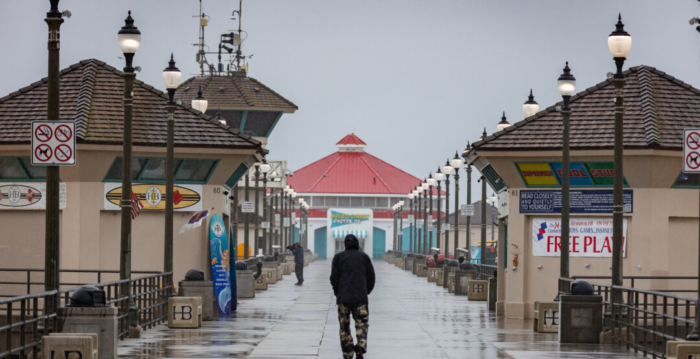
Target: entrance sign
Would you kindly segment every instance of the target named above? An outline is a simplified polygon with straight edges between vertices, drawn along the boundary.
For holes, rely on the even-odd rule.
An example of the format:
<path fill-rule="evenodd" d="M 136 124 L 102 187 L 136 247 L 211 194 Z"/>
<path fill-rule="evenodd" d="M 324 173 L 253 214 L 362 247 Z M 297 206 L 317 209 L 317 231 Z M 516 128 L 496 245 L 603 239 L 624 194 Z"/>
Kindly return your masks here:
<path fill-rule="evenodd" d="M 72 121 L 32 121 L 32 155 L 31 162 L 33 166 L 64 166 L 75 165 L 75 123 Z"/>
<path fill-rule="evenodd" d="M 462 204 L 461 207 L 461 215 L 464 216 L 473 216 L 474 212 L 474 205 Z"/>
<path fill-rule="evenodd" d="M 696 173 L 700 173 L 700 129 L 685 129 L 684 132 L 683 171 L 684 174 Z"/>
<path fill-rule="evenodd" d="M 570 190 L 570 213 L 603 214 L 611 214 L 613 203 L 613 190 Z M 550 214 L 561 213 L 561 191 L 557 190 L 520 190 L 519 208 L 521 214 Z M 633 189 L 626 189 L 623 192 L 624 213 L 633 213 Z"/>
<path fill-rule="evenodd" d="M 613 237 L 612 233 L 613 223 L 612 218 L 580 218 L 570 218 L 570 240 L 569 244 L 570 256 L 575 257 L 612 257 L 612 249 Z M 532 222 L 532 238 L 533 256 L 561 256 L 561 218 L 534 218 Z M 627 219 L 623 219 L 623 237 L 622 256 L 626 256 L 627 224 Z"/>
<path fill-rule="evenodd" d="M 241 209 L 242 213 L 254 213 L 255 211 L 255 202 L 251 201 L 245 201 L 241 202 Z"/>
<path fill-rule="evenodd" d="M 232 292 L 230 266 L 230 255 L 224 222 L 219 214 L 214 214 L 210 221 L 210 247 L 212 274 L 216 300 L 219 313 L 219 317 L 230 317 L 231 313 L 232 297 Z"/>

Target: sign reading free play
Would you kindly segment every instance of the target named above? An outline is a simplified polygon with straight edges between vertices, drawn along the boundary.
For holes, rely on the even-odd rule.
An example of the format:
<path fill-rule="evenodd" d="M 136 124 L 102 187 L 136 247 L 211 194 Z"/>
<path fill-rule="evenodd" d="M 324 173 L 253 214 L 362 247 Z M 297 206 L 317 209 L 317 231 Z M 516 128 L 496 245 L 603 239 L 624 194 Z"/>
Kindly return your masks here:
<path fill-rule="evenodd" d="M 573 162 L 570 165 L 570 185 L 576 187 L 613 186 L 614 166 L 613 162 Z M 563 166 L 561 162 L 526 162 L 515 164 L 523 180 L 527 186 L 537 187 L 560 186 L 562 182 L 563 172 Z M 624 184 L 627 185 L 626 179 Z"/>

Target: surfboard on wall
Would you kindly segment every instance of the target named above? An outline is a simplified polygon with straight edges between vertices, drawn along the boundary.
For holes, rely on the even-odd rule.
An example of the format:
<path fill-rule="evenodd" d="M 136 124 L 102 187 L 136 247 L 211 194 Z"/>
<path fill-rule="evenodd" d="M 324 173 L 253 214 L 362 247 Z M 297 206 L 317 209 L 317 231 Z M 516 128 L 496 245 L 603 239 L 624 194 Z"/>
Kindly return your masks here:
<path fill-rule="evenodd" d="M 210 253 L 213 283 L 216 300 L 220 318 L 227 318 L 231 316 L 232 308 L 231 268 L 230 263 L 230 255 L 224 222 L 219 214 L 215 214 L 211 217 L 210 224 Z"/>

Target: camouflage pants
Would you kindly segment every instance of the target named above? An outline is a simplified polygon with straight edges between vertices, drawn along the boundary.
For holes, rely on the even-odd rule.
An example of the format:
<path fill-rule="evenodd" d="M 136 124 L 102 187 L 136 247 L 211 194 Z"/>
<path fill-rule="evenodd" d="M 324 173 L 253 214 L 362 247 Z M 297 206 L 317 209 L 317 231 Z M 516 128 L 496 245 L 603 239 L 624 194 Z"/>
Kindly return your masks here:
<path fill-rule="evenodd" d="M 345 359 L 352 359 L 354 355 L 354 342 L 350 328 L 350 316 L 351 314 L 355 322 L 356 333 L 358 345 L 364 354 L 367 350 L 367 338 L 369 323 L 368 325 L 369 312 L 367 304 L 338 304 L 338 315 L 340 326 L 340 336 L 341 346 L 343 353 Z"/>

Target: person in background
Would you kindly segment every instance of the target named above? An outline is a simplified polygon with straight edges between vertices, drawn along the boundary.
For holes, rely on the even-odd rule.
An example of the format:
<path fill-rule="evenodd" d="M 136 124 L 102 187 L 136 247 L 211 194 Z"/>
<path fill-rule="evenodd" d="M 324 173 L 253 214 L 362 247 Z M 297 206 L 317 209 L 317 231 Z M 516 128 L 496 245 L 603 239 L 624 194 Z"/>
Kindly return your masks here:
<path fill-rule="evenodd" d="M 304 249 L 299 242 L 297 242 L 287 247 L 291 251 L 294 256 L 295 268 L 295 273 L 298 281 L 295 285 L 299 286 L 303 285 L 304 277 L 303 279 L 304 259 Z"/>
<path fill-rule="evenodd" d="M 375 275 L 372 263 L 368 255 L 360 250 L 359 240 L 351 234 L 345 237 L 345 250 L 335 255 L 332 262 L 332 269 L 330 280 L 336 298 L 340 328 L 341 347 L 345 359 L 352 359 L 354 354 L 357 359 L 362 359 L 367 350 L 367 338 L 369 323 L 368 296 L 373 290 L 375 283 Z M 357 344 L 354 343 L 350 328 L 350 318 L 351 314 L 355 322 Z"/>

